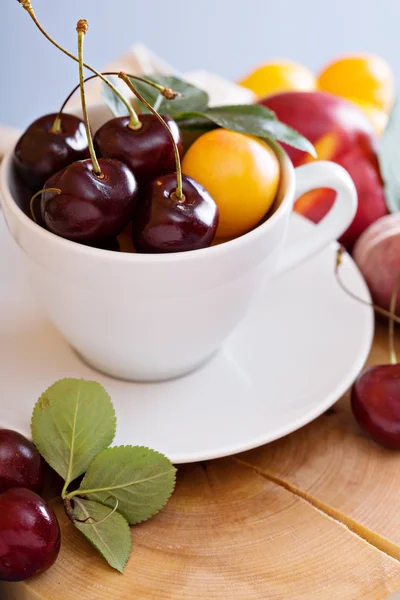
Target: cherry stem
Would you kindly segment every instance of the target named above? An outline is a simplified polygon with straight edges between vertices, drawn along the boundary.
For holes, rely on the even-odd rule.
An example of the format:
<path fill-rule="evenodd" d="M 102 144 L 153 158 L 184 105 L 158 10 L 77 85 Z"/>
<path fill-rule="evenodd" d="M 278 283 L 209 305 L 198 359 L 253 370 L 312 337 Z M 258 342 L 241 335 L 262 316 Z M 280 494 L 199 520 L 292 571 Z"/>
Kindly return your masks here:
<path fill-rule="evenodd" d="M 390 309 L 391 317 L 389 323 L 389 352 L 390 360 L 391 364 L 396 365 L 397 363 L 397 357 L 395 349 L 394 334 L 394 327 L 395 323 L 393 317 L 395 315 L 397 299 L 399 289 L 400 285 L 400 273 L 398 273 L 397 277 L 396 277 L 391 298 Z"/>
<path fill-rule="evenodd" d="M 112 496 L 116 501 L 115 505 L 105 517 L 99 520 L 95 520 L 90 514 L 86 519 L 78 519 L 73 510 L 71 500 L 67 497 L 63 498 L 63 504 L 65 513 L 72 523 L 78 523 L 84 525 L 99 525 L 103 523 L 117 511 L 119 504 L 119 500 L 113 496 Z M 81 504 L 78 498 L 73 499 L 77 504 Z"/>
<path fill-rule="evenodd" d="M 119 91 L 110 81 L 94 68 L 83 62 L 83 66 L 94 73 L 98 77 L 106 84 L 108 85 L 126 107 L 130 116 L 130 123 L 129 127 L 135 130 L 142 128 L 138 116 L 128 100 Z M 23 8 L 27 11 L 36 26 L 46 39 L 51 43 L 59 50 L 65 54 L 70 58 L 78 62 L 78 58 L 60 45 L 45 31 L 38 20 L 34 11 L 30 0 L 18 0 Z M 61 127 L 56 118 L 56 119 L 51 129 L 52 132 L 57 133 Z"/>
<path fill-rule="evenodd" d="M 83 41 L 88 28 L 88 24 L 86 20 L 80 20 L 77 25 L 78 39 L 79 72 L 81 101 L 83 117 L 86 129 L 89 150 L 93 166 L 94 174 L 98 177 L 102 178 L 104 177 L 101 171 L 99 163 L 95 152 L 91 133 L 89 120 L 86 103 L 84 80 L 83 50 Z"/>
<path fill-rule="evenodd" d="M 117 511 L 119 504 L 119 500 L 113 496 L 114 497 L 116 501 L 116 505 L 110 511 L 106 516 L 99 520 L 95 520 L 94 518 L 90 516 L 83 520 L 75 519 L 75 520 L 81 524 L 88 525 L 99 525 L 103 523 Z M 79 499 L 75 498 L 75 502 L 80 505 Z"/>
<path fill-rule="evenodd" d="M 63 502 L 64 510 L 67 516 L 73 524 L 76 520 L 76 517 L 73 511 L 72 505 L 70 499 L 66 497 L 64 499 L 63 497 Z"/>
<path fill-rule="evenodd" d="M 51 133 L 56 133 L 54 134 L 61 133 L 62 130 L 61 125 L 61 121 L 60 114 L 58 114 L 54 121 L 52 126 L 50 130 Z"/>
<path fill-rule="evenodd" d="M 347 295 L 360 303 L 373 308 L 377 313 L 388 318 L 395 322 L 400 324 L 400 317 L 372 303 L 361 298 L 346 288 L 340 277 L 339 272 L 340 267 L 342 263 L 342 258 L 346 251 L 343 246 L 340 246 L 337 252 L 336 258 L 335 275 L 338 283 L 342 289 Z"/>
<path fill-rule="evenodd" d="M 177 184 L 175 192 L 173 194 L 174 198 L 179 202 L 184 202 L 185 198 L 182 187 L 182 173 L 180 157 L 178 148 L 170 128 L 161 116 L 140 93 L 134 86 L 126 73 L 120 72 L 118 76 L 125 82 L 132 92 L 150 111 L 157 118 L 167 131 L 171 140 L 173 146 L 176 166 Z"/>
<path fill-rule="evenodd" d="M 61 194 L 61 190 L 58 188 L 44 188 L 33 195 L 30 201 L 30 212 L 33 219 L 36 224 L 38 222 L 37 221 L 34 209 L 34 202 L 38 196 L 42 195 L 41 194 L 49 192 L 50 193 L 54 193 L 58 195 Z"/>
<path fill-rule="evenodd" d="M 178 92 L 170 88 L 162 86 L 139 76 L 129 74 L 128 78 L 136 80 L 153 87 L 158 90 L 163 97 L 169 100 L 173 100 L 177 97 L 183 95 Z M 53 126 L 53 128 L 56 123 L 57 119 L 61 122 L 61 116 L 67 104 L 71 99 L 76 92 L 80 87 L 79 83 L 71 92 L 65 100 L 60 110 Z M 105 76 L 109 76 L 113 75 L 117 76 L 120 74 L 117 72 L 103 72 L 102 75 Z M 89 81 L 98 77 L 98 75 L 92 75 L 84 79 L 85 84 Z"/>

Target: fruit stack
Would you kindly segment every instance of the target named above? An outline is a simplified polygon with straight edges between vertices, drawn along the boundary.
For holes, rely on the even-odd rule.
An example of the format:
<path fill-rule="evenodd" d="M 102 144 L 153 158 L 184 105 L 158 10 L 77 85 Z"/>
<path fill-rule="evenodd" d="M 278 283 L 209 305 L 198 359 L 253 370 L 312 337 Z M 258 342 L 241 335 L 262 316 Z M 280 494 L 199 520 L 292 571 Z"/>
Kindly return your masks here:
<path fill-rule="evenodd" d="M 314 147 L 305 137 L 278 121 L 276 115 L 266 107 L 254 104 L 210 107 L 208 93 L 176 77 L 129 75 L 123 72 L 101 73 L 84 63 L 82 50 L 89 23 L 83 20 L 78 23 L 78 57 L 63 49 L 45 32 L 46 38 L 71 59 L 78 62 L 80 83 L 65 101 L 59 111 L 39 118 L 27 128 L 16 144 L 13 157 L 13 166 L 19 185 L 29 192 L 28 214 L 40 225 L 56 235 L 74 242 L 109 250 L 143 253 L 166 253 L 198 250 L 245 234 L 271 215 L 280 182 L 280 165 L 272 142 L 276 140 L 309 154 L 314 154 Z M 115 115 L 92 134 L 85 89 L 85 68 L 94 74 L 86 79 L 99 78 L 103 84 L 103 97 Z M 65 111 L 66 104 L 79 88 L 83 119 Z M 20 2 L 43 34 L 30 0 Z"/>
<path fill-rule="evenodd" d="M 86 20 L 78 23 L 78 57 L 60 47 L 40 26 L 30 0 L 18 0 L 42 33 L 61 51 L 79 64 L 79 84 L 56 113 L 41 117 L 29 126 L 14 148 L 13 165 L 18 181 L 30 192 L 29 214 L 41 227 L 72 242 L 109 250 L 143 253 L 163 253 L 196 251 L 246 234 L 271 215 L 280 182 L 280 166 L 274 147 L 276 141 L 283 145 L 295 167 L 317 160 L 332 160 L 344 167 L 353 178 L 359 197 L 358 213 L 340 241 L 353 255 L 365 275 L 375 301 L 384 310 L 393 309 L 393 288 L 397 295 L 397 309 L 400 301 L 395 283 L 400 267 L 399 231 L 400 183 L 397 179 L 398 119 L 393 108 L 395 99 L 393 75 L 385 60 L 372 55 L 345 56 L 327 65 L 317 77 L 303 66 L 284 61 L 262 65 L 240 81 L 240 85 L 252 93 L 255 102 L 242 105 L 212 106 L 205 91 L 177 77 L 157 74 L 143 75 L 112 72 L 100 73 L 83 62 L 83 46 L 88 27 Z M 115 115 L 92 134 L 85 93 L 85 69 L 101 80 L 103 99 Z M 333 190 L 323 189 L 309 192 L 297 200 L 295 210 L 317 223 L 327 214 L 335 199 Z M 83 119 L 65 112 L 66 104 L 79 88 Z M 360 416 L 365 393 L 359 380 L 354 388 L 353 405 Z M 20 501 L 26 492 L 5 491 L 0 497 L 5 503 L 8 495 Z M 127 94 L 120 92 L 123 83 Z"/>
<path fill-rule="evenodd" d="M 399 218 L 397 213 L 400 207 L 400 184 L 397 173 L 398 115 L 395 107 L 395 87 L 393 73 L 384 59 L 371 54 L 357 54 L 342 57 L 325 66 L 317 76 L 301 65 L 286 61 L 280 61 L 260 66 L 239 82 L 257 95 L 258 102 L 274 111 L 277 116 L 306 136 L 315 146 L 317 159 L 334 161 L 343 166 L 350 173 L 357 188 L 359 205 L 353 222 L 340 240 L 353 256 L 362 271 L 371 290 L 374 301 L 388 311 L 396 275 L 400 268 L 400 247 L 397 235 Z M 308 192 L 296 201 L 295 210 L 315 222 L 320 222 L 334 202 L 335 193 L 327 188 Z M 295 167 L 316 159 L 293 148 L 286 148 Z M 400 310 L 400 296 L 396 308 Z"/>

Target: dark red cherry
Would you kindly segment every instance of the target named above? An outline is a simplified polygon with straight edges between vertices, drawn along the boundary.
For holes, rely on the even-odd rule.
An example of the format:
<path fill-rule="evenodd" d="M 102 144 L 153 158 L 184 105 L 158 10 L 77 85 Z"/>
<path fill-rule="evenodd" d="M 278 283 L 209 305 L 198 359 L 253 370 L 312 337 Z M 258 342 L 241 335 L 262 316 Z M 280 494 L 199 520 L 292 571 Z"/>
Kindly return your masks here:
<path fill-rule="evenodd" d="M 182 177 L 184 201 L 178 201 L 175 196 L 176 184 L 176 172 L 158 178 L 150 182 L 141 189 L 139 199 L 132 222 L 132 239 L 137 252 L 150 253 L 162 253 L 188 251 L 208 247 L 214 238 L 218 223 L 218 208 L 215 202 L 208 192 L 196 181 L 186 176 Z"/>
<path fill-rule="evenodd" d="M 42 498 L 30 490 L 23 488 L 13 488 L 0 494 L 0 580 L 13 582 L 21 581 L 45 571 L 53 565 L 59 553 L 61 540 L 59 524 L 55 515 L 52 510 Z"/>
<path fill-rule="evenodd" d="M 46 192 L 42 194 L 41 205 L 41 213 L 43 221 L 49 230 L 59 236 L 75 241 L 85 241 L 92 242 L 117 236 L 131 219 L 138 193 L 137 182 L 132 172 L 126 165 L 119 161 L 110 159 L 99 159 L 99 163 L 102 173 L 102 177 L 97 176 L 94 172 L 92 161 L 88 159 L 71 164 L 48 180 L 45 184 L 45 188 L 57 188 L 61 190 L 60 195 L 53 192 Z"/>
<path fill-rule="evenodd" d="M 61 117 L 61 132 L 53 132 L 52 128 L 57 114 L 50 114 L 42 117 L 32 123 L 22 135 L 16 145 L 13 158 L 14 167 L 21 179 L 35 192 L 43 188 L 46 181 L 54 174 L 73 162 L 84 159 L 89 157 L 87 138 L 83 121 L 76 116 L 63 113 Z"/>
<path fill-rule="evenodd" d="M 353 413 L 360 427 L 365 431 L 377 442 L 386 447 L 394 449 L 400 449 L 400 364 L 387 364 L 368 368 L 358 377 L 353 386 L 351 396 L 351 404 Z"/>
<path fill-rule="evenodd" d="M 43 469 L 42 460 L 39 453 L 33 443 L 18 432 L 6 429 L 0 430 L 0 493 L 8 489 L 16 487 L 23 487 L 39 493 L 43 487 Z"/>
<path fill-rule="evenodd" d="M 100 156 L 117 159 L 125 163 L 133 172 L 139 184 L 146 182 L 161 175 L 169 173 L 176 168 L 175 163 L 173 146 L 167 130 L 153 114 L 141 114 L 140 119 L 142 126 L 140 130 L 133 130 L 129 128 L 130 117 L 115 118 L 105 123 L 97 132 L 94 137 L 95 152 Z M 180 152 L 182 154 L 183 144 L 180 130 L 176 122 L 170 116 L 162 116 L 169 127 Z"/>

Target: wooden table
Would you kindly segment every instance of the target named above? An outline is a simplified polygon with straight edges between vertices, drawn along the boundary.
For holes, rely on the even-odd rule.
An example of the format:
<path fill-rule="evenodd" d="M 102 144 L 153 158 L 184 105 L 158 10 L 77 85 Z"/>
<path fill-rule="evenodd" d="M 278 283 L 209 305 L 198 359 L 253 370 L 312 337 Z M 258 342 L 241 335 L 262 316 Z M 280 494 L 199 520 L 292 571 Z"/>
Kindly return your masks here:
<path fill-rule="evenodd" d="M 62 524 L 63 546 L 59 560 L 49 572 L 36 579 L 4 588 L 7 600 L 202 600 L 206 599 L 243 600 L 380 600 L 400 589 L 400 454 L 380 448 L 360 432 L 349 409 L 349 399 L 347 394 L 334 408 L 314 422 L 288 437 L 266 446 L 234 457 L 180 467 L 176 492 L 165 510 L 150 521 L 132 529 L 134 549 L 124 576 L 110 569 L 59 511 Z M 369 364 L 387 362 L 387 335 L 385 326 L 378 325 Z"/>

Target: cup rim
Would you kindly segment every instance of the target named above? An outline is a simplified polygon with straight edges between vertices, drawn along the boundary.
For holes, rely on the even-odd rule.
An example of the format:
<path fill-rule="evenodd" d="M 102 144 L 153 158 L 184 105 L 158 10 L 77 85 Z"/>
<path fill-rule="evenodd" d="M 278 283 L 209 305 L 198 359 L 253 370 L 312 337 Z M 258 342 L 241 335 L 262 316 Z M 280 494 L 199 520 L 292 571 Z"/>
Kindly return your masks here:
<path fill-rule="evenodd" d="M 182 252 L 162 253 L 154 254 L 119 252 L 88 246 L 60 237 L 37 224 L 25 214 L 13 198 L 7 181 L 11 168 L 12 158 L 15 146 L 10 149 L 3 158 L 0 165 L 0 207 L 2 203 L 24 227 L 50 245 L 73 252 L 77 255 L 84 256 L 97 260 L 105 260 L 117 263 L 142 263 L 147 264 L 180 262 L 192 260 L 199 260 L 207 257 L 211 259 L 242 246 L 252 243 L 269 231 L 291 202 L 294 195 L 295 181 L 294 168 L 287 154 L 280 145 L 272 141 L 268 141 L 277 155 L 281 166 L 282 172 L 286 175 L 287 183 L 281 202 L 273 214 L 258 226 L 248 232 L 228 241 L 210 247 Z"/>

